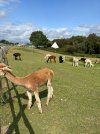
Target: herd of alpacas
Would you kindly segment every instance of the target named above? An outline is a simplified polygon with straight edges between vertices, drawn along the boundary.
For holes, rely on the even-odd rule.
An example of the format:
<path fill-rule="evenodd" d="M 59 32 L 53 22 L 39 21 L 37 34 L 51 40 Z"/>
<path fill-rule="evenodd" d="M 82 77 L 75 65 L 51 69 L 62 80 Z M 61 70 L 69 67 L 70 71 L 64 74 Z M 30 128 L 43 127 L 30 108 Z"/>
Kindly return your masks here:
<path fill-rule="evenodd" d="M 78 67 L 79 65 L 79 61 L 84 62 L 84 66 L 87 67 L 93 67 L 94 66 L 91 60 L 92 59 L 87 58 L 83 58 L 79 59 L 80 58 L 73 57 L 71 61 L 72 61 L 72 66 Z M 44 57 L 47 63 L 49 62 L 53 62 L 52 61 L 56 62 L 56 56 L 54 55 L 48 54 L 47 53 L 45 57 Z M 65 56 L 59 56 L 59 63 L 61 63 L 65 62 Z M 95 63 L 96 63 L 96 62 L 95 61 Z"/>
<path fill-rule="evenodd" d="M 75 57 L 73 57 L 72 60 L 72 65 L 78 67 L 79 65 L 79 61 L 83 61 L 84 62 L 84 66 L 87 67 L 88 66 L 89 67 L 93 67 L 94 66 L 91 60 L 92 59 L 87 58 L 83 58 L 79 59 Z"/>
<path fill-rule="evenodd" d="M 35 72 L 33 72 L 24 77 L 17 77 L 17 76 L 13 74 L 12 69 L 7 65 L 3 63 L 0 63 L 0 76 L 4 76 L 5 77 L 13 83 L 17 85 L 19 85 L 25 87 L 27 89 L 28 103 L 28 109 L 30 109 L 32 105 L 32 93 L 33 91 L 36 100 L 37 106 L 39 110 L 40 113 L 42 113 L 42 109 L 41 102 L 39 95 L 39 87 L 45 85 L 47 86 L 48 91 L 46 103 L 47 107 L 50 100 L 53 96 L 53 92 L 52 81 L 54 74 L 53 70 L 46 68 L 39 70 Z M 75 57 L 73 57 L 72 60 L 72 66 L 74 66 L 78 67 L 79 63 L 79 61 L 83 61 L 85 66 L 86 68 L 86 66 L 93 67 L 93 65 L 92 61 L 88 58 L 83 58 L 79 59 Z M 56 56 L 54 55 L 47 54 L 45 57 L 47 63 L 52 61 L 53 59 L 53 62 L 56 62 Z M 65 62 L 65 56 L 60 56 L 59 59 L 59 63 Z M 17 55 L 18 57 L 19 55 L 19 59 L 21 55 L 20 56 L 18 52 Z M 14 55 L 15 57 L 16 57 L 16 55 Z M 16 58 L 14 59 L 16 60 Z"/>
<path fill-rule="evenodd" d="M 94 66 L 92 62 L 89 58 L 83 58 L 79 59 L 75 57 L 73 57 L 72 60 L 72 66 L 74 66 L 78 67 L 79 65 L 79 61 L 85 62 L 84 63 L 85 68 L 86 66 L 91 67 L 93 67 Z M 50 62 L 51 63 L 52 62 L 56 63 L 56 56 L 55 55 L 47 54 L 46 53 L 45 57 L 44 57 L 47 63 Z M 21 53 L 14 53 L 13 55 L 15 58 L 15 60 L 21 60 Z M 59 56 L 59 63 L 61 63 L 65 62 L 65 56 L 63 55 L 64 56 Z M 94 63 L 98 63 L 98 61 L 97 61 Z"/>

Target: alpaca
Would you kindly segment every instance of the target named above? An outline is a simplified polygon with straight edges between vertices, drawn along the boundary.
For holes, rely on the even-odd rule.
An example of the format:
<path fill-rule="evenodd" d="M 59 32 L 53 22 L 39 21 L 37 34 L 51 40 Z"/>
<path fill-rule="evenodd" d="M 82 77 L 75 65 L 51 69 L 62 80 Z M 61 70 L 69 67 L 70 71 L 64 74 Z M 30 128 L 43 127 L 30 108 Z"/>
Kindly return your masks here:
<path fill-rule="evenodd" d="M 85 62 L 85 68 L 86 66 L 93 67 L 94 66 L 91 60 L 90 59 L 86 59 Z"/>
<path fill-rule="evenodd" d="M 48 57 L 47 62 L 47 64 L 50 60 L 51 63 L 53 59 L 54 62 L 56 62 L 56 56 L 52 55 Z"/>
<path fill-rule="evenodd" d="M 59 56 L 59 63 L 63 63 L 63 57 L 61 56 Z"/>
<path fill-rule="evenodd" d="M 72 65 L 78 67 L 78 65 L 79 59 L 75 57 L 73 57 L 72 61 Z"/>
<path fill-rule="evenodd" d="M 100 62 L 100 60 L 97 60 L 96 59 L 95 64 L 99 64 Z"/>
<path fill-rule="evenodd" d="M 3 63 L 0 63 L 0 68 L 3 69 L 1 68 L 6 67 L 8 66 Z"/>
<path fill-rule="evenodd" d="M 64 63 L 66 59 L 66 56 L 64 55 L 62 57 Z"/>
<path fill-rule="evenodd" d="M 47 61 L 49 56 L 51 56 L 51 54 L 46 54 L 46 56 L 44 57 L 46 60 Z"/>
<path fill-rule="evenodd" d="M 21 60 L 21 54 L 19 53 L 14 53 L 13 55 L 15 58 L 16 61 L 18 59 Z"/>
<path fill-rule="evenodd" d="M 4 66 L 0 68 L 0 76 L 2 76 L 2 75 L 6 77 L 9 80 L 17 85 L 19 85 L 25 87 L 27 90 L 28 100 L 29 98 L 28 105 L 28 109 L 30 109 L 32 104 L 32 92 L 34 92 L 35 97 L 38 108 L 40 113 L 42 113 L 41 101 L 40 101 L 38 88 L 41 86 L 45 85 L 46 84 L 47 84 L 48 92 L 46 104 L 48 107 L 48 104 L 50 100 L 53 96 L 53 88 L 51 84 L 52 78 L 53 80 L 54 73 L 53 71 L 47 68 L 42 69 L 38 71 L 32 73 L 24 77 L 18 77 L 13 74 L 11 69 L 10 69 L 6 66 Z"/>
<path fill-rule="evenodd" d="M 86 58 L 84 57 L 83 57 L 78 61 L 85 62 Z"/>

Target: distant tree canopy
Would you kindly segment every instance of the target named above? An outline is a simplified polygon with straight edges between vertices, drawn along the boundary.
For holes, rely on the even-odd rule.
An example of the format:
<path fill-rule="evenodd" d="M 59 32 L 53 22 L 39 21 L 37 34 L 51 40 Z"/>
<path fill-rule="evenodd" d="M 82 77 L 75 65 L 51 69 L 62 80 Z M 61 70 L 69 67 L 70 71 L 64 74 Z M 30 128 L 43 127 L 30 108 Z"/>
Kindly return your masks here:
<path fill-rule="evenodd" d="M 7 44 L 9 44 L 12 43 L 6 40 L 0 40 L 0 43 Z"/>
<path fill-rule="evenodd" d="M 72 36 L 71 38 L 61 39 L 57 39 L 52 41 L 56 41 L 60 48 L 64 48 L 63 50 L 66 52 L 71 53 L 69 54 L 75 53 L 79 53 L 94 54 L 100 54 L 100 36 L 97 36 L 97 35 L 93 33 L 93 34 L 88 35 L 88 37 L 82 36 Z"/>
<path fill-rule="evenodd" d="M 43 47 L 47 49 L 50 48 L 53 43 L 53 42 L 57 42 L 57 43 L 59 47 L 57 50 L 60 52 L 65 53 L 73 54 L 75 53 L 90 54 L 100 54 L 100 36 L 97 36 L 97 35 L 93 33 L 88 35 L 87 37 L 83 36 L 73 36 L 70 38 L 59 39 L 55 39 L 52 41 L 48 40 L 46 36 L 44 35 L 42 31 L 35 31 L 34 33 L 33 31 L 29 39 L 32 44 L 38 48 L 41 47 Z M 6 40 L 1 40 L 0 43 L 4 44 L 13 45 L 11 44 L 15 45 L 19 43 L 12 43 Z"/>
<path fill-rule="evenodd" d="M 37 48 L 41 46 L 46 47 L 47 47 L 47 44 L 48 40 L 46 36 L 44 35 L 42 31 L 35 31 L 34 33 L 33 31 L 29 39 L 32 44 L 37 47 Z"/>
<path fill-rule="evenodd" d="M 97 35 L 93 33 L 93 34 L 88 35 L 88 37 L 82 36 L 73 36 L 70 38 L 59 39 L 55 39 L 52 41 L 48 40 L 46 36 L 42 33 L 44 32 L 39 31 L 35 31 L 34 33 L 33 31 L 29 39 L 31 43 L 37 47 L 38 48 L 40 46 L 44 46 L 42 47 L 47 48 L 52 47 L 50 46 L 54 43 L 52 42 L 57 42 L 57 43 L 59 47 L 58 51 L 59 50 L 60 50 L 64 53 L 75 54 L 73 53 L 78 53 L 93 54 L 100 54 L 100 36 L 97 36 Z"/>

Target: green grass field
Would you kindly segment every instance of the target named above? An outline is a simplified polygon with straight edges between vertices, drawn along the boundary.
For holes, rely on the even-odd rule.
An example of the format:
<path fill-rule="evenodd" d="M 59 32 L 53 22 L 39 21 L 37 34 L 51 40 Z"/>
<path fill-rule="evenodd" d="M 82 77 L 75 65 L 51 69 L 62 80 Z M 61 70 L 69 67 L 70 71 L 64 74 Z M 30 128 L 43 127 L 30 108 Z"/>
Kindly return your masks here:
<path fill-rule="evenodd" d="M 24 76 L 32 72 L 46 67 L 54 70 L 55 75 L 52 83 L 54 90 L 54 96 L 47 108 L 45 104 L 46 100 L 47 91 L 45 86 L 40 88 L 40 96 L 43 110 L 43 114 L 39 113 L 33 94 L 33 104 L 30 110 L 27 109 L 27 103 L 28 99 L 26 93 L 26 89 L 20 86 L 14 87 L 8 93 L 6 89 L 4 89 L 4 93 L 8 94 L 7 93 L 11 94 L 12 98 L 8 99 L 4 105 L 0 105 L 0 110 L 1 126 L 8 128 L 10 134 L 52 134 L 100 134 L 100 65 L 96 65 L 92 68 L 85 68 L 82 63 L 77 67 L 73 67 L 69 60 L 62 64 L 57 61 L 57 63 L 45 63 L 44 56 L 49 52 L 45 51 L 26 48 L 10 48 L 8 55 L 8 61 L 13 71 L 16 76 Z M 22 55 L 22 61 L 14 60 L 13 53 L 15 52 L 20 52 Z M 58 59 L 59 54 L 55 54 Z M 12 84 L 9 83 L 11 89 Z M 68 55 L 66 59 L 69 59 Z"/>

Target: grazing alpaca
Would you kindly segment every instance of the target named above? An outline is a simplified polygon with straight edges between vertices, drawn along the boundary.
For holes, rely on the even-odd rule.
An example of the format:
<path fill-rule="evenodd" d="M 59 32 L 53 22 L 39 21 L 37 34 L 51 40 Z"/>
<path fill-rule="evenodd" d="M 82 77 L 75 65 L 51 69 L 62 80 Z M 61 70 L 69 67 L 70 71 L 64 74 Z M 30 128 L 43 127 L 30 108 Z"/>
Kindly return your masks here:
<path fill-rule="evenodd" d="M 0 68 L 0 73 L 1 77 L 2 75 L 4 76 L 12 82 L 16 84 L 17 85 L 23 86 L 23 87 L 27 88 L 27 94 L 29 99 L 28 104 L 28 109 L 30 109 L 32 104 L 32 94 L 30 93 L 34 92 L 35 97 L 38 108 L 40 113 L 42 113 L 41 101 L 40 101 L 38 88 L 43 85 L 47 84 L 48 92 L 47 98 L 46 105 L 48 105 L 50 99 L 52 98 L 53 94 L 53 88 L 51 84 L 52 79 L 54 74 L 52 70 L 46 68 L 32 73 L 24 77 L 17 77 L 13 74 L 11 69 L 10 69 L 6 66 L 7 67 L 3 66 L 5 67 Z"/>
<path fill-rule="evenodd" d="M 97 60 L 96 59 L 95 64 L 99 64 L 100 62 L 100 60 Z"/>
<path fill-rule="evenodd" d="M 50 54 L 46 54 L 46 56 L 44 57 L 46 60 L 47 62 L 48 58 L 52 55 Z"/>
<path fill-rule="evenodd" d="M 79 59 L 75 57 L 73 57 L 72 61 L 72 65 L 78 67 L 78 65 Z"/>
<path fill-rule="evenodd" d="M 91 60 L 90 59 L 86 59 L 85 62 L 85 68 L 86 66 L 93 67 L 93 64 Z"/>
<path fill-rule="evenodd" d="M 21 54 L 19 53 L 14 53 L 13 55 L 15 58 L 16 61 L 18 59 L 21 60 Z"/>
<path fill-rule="evenodd" d="M 47 62 L 47 64 L 50 60 L 51 63 L 53 59 L 54 62 L 56 62 L 56 56 L 52 55 L 48 57 Z"/>
<path fill-rule="evenodd" d="M 85 62 L 86 58 L 85 59 L 84 57 L 79 60 L 80 61 Z"/>
<path fill-rule="evenodd" d="M 63 63 L 63 57 L 61 56 L 59 56 L 59 63 Z"/>

